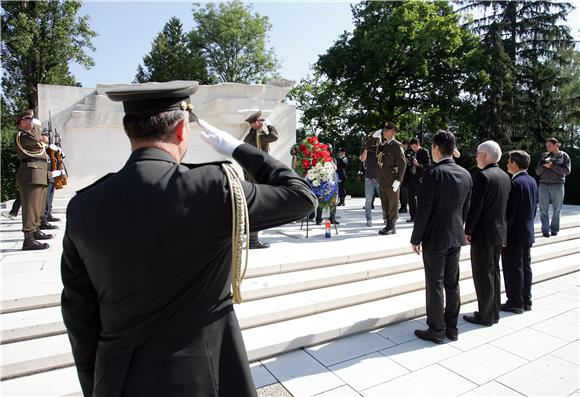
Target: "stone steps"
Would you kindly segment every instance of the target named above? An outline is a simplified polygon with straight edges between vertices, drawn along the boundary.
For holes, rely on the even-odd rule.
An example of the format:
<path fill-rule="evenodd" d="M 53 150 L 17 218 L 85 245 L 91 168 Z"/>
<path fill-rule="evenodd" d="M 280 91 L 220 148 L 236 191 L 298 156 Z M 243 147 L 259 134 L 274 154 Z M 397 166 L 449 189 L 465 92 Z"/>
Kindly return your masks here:
<path fill-rule="evenodd" d="M 242 285 L 244 303 L 236 308 L 242 328 L 248 328 L 346 306 L 365 302 L 419 289 L 424 288 L 423 264 L 420 257 L 415 254 L 409 254 L 348 264 L 321 267 L 316 269 L 249 278 Z M 6 302 L 2 305 L 3 309 L 0 344 L 3 344 L 57 334 L 65 332 L 59 307 L 60 293 Z M 580 237 L 580 228 L 565 229 L 557 236 L 551 239 L 539 239 L 533 250 L 534 261 L 541 261 L 577 252 L 578 248 L 576 239 Z M 466 261 L 462 278 L 471 277 L 469 262 L 469 247 L 463 247 L 460 259 Z"/>
<path fill-rule="evenodd" d="M 245 303 L 236 308 L 242 327 L 250 360 L 256 360 L 301 347 L 319 343 L 353 333 L 424 315 L 424 275 L 422 269 L 408 269 L 401 273 L 361 280 L 347 280 L 343 278 L 344 284 L 334 286 L 312 285 L 305 291 L 289 294 L 282 294 L 286 289 L 279 290 L 278 295 Z M 64 331 L 57 307 L 26 312 L 19 318 L 17 313 L 3 315 L 8 326 L 2 333 L 7 338 L 0 347 L 2 380 L 73 365 L 67 335 L 53 335 Z M 580 270 L 580 248 L 575 240 L 556 241 L 555 239 L 543 239 L 552 242 L 542 244 L 532 249 L 535 282 Z M 461 262 L 462 298 L 464 302 L 474 300 L 474 294 L 469 261 L 465 260 Z M 404 256 L 388 259 L 419 264 L 420 257 L 415 255 L 415 262 Z M 331 270 L 337 270 L 340 265 L 324 269 L 332 281 Z M 364 266 L 365 262 L 348 265 L 357 268 Z M 361 272 L 357 270 L 354 274 L 360 277 Z M 22 326 L 9 327 L 20 322 Z M 363 273 L 370 274 L 366 268 Z"/>

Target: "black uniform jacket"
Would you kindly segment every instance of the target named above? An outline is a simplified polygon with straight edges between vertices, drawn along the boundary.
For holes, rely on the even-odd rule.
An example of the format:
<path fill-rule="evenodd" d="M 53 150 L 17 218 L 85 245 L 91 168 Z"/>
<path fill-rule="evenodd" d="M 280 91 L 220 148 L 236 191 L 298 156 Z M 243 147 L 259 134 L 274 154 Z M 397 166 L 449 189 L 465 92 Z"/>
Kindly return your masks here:
<path fill-rule="evenodd" d="M 502 246 L 506 244 L 507 234 L 507 229 L 506 212 L 508 199 L 511 188 L 511 182 L 509 176 L 495 163 L 489 165 L 482 169 L 475 172 L 473 176 L 473 192 L 469 211 L 465 227 L 465 234 L 472 237 L 471 244 L 477 244 L 491 246 Z"/>
<path fill-rule="evenodd" d="M 471 175 L 464 169 L 455 163 L 453 159 L 443 159 L 425 172 L 422 186 L 418 199 L 417 210 L 411 239 L 411 243 L 415 245 L 421 244 L 424 249 L 441 250 L 462 246 L 465 239 L 463 227 L 469 207 L 472 185 Z"/>
<path fill-rule="evenodd" d="M 61 266 L 63 284 L 62 311 L 84 395 L 111 397 L 123 395 L 132 396 L 246 396 L 255 394 L 240 329 L 233 311 L 230 292 L 232 235 L 232 214 L 229 187 L 219 162 L 194 166 L 178 165 L 168 153 L 154 148 L 134 150 L 123 169 L 79 193 L 69 202 Z M 252 232 L 301 218 L 314 210 L 318 202 L 307 183 L 279 161 L 247 144 L 241 144 L 232 155 L 259 183 L 242 182 L 247 200 Z"/>
<path fill-rule="evenodd" d="M 507 242 L 508 246 L 530 246 L 535 242 L 534 229 L 534 222 L 538 201 L 538 187 L 536 181 L 525 171 L 516 175 L 511 181 L 511 190 L 509 196 L 506 215 L 507 221 Z"/>

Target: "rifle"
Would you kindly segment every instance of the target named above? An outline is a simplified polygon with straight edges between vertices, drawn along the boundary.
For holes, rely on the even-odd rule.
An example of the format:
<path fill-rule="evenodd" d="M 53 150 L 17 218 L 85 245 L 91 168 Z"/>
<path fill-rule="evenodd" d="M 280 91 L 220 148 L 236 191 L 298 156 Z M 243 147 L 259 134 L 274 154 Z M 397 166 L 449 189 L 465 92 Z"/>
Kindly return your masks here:
<path fill-rule="evenodd" d="M 51 114 L 49 110 L 48 132 L 49 136 L 49 145 L 47 149 L 50 157 L 51 168 L 50 173 L 54 179 L 55 189 L 62 189 L 67 183 L 67 176 L 65 167 L 62 158 L 62 151 L 60 147 L 60 136 L 56 130 L 52 128 Z"/>

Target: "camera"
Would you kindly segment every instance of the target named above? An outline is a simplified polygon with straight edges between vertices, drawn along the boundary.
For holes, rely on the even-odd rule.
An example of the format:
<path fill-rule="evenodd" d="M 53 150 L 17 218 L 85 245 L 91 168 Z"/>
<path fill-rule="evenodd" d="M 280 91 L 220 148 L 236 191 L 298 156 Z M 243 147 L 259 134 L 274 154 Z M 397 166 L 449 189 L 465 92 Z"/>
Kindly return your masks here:
<path fill-rule="evenodd" d="M 539 161 L 540 165 L 542 165 L 546 164 L 550 162 L 552 162 L 551 154 L 550 156 L 549 154 L 547 155 Z"/>
<path fill-rule="evenodd" d="M 290 155 L 293 156 L 297 155 L 298 151 L 298 145 L 296 144 L 292 146 L 290 151 Z"/>
<path fill-rule="evenodd" d="M 410 151 L 409 151 L 405 153 L 406 159 L 407 157 L 407 162 L 410 164 L 412 164 L 415 158 L 416 158 L 415 153 L 416 152 Z"/>

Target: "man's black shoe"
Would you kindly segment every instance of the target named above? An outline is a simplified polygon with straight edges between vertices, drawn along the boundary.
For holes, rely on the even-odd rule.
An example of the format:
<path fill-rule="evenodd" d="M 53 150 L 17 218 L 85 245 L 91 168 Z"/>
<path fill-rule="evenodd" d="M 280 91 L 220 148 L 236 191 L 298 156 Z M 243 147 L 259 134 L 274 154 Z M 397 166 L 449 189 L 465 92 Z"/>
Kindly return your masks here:
<path fill-rule="evenodd" d="M 407 209 L 403 208 L 400 208 L 398 212 L 401 213 L 407 213 Z"/>
<path fill-rule="evenodd" d="M 489 324 L 481 322 L 475 315 L 463 315 L 464 320 L 470 323 L 482 325 L 489 327 L 493 325 L 494 324 Z"/>
<path fill-rule="evenodd" d="M 257 241 L 251 242 L 250 243 L 250 249 L 258 249 L 269 248 L 270 246 L 270 244 L 269 243 L 258 240 Z"/>
<path fill-rule="evenodd" d="M 511 312 L 514 313 L 519 314 L 523 313 L 523 309 L 511 305 L 505 304 L 501 304 L 500 309 L 501 307 L 501 311 Z"/>
<path fill-rule="evenodd" d="M 317 219 L 316 224 L 317 225 L 321 225 L 322 223 L 322 221 L 318 221 Z"/>
<path fill-rule="evenodd" d="M 557 236 L 558 232 L 553 232 L 552 230 L 551 235 L 552 236 Z"/>
<path fill-rule="evenodd" d="M 23 251 L 32 250 L 41 250 L 48 249 L 49 245 L 46 243 L 42 243 L 38 241 L 34 240 L 29 240 L 24 242 L 22 249 Z"/>
<path fill-rule="evenodd" d="M 439 344 L 442 344 L 444 341 L 442 337 L 439 337 L 429 332 L 429 330 L 415 330 L 414 333 L 418 338 L 429 341 Z"/>
<path fill-rule="evenodd" d="M 414 218 L 411 218 L 406 221 L 408 223 L 414 223 Z"/>
<path fill-rule="evenodd" d="M 550 234 L 548 233 L 543 233 L 543 237 L 549 238 L 550 236 Z"/>
<path fill-rule="evenodd" d="M 446 337 L 450 340 L 453 341 L 457 341 L 458 339 L 458 335 L 457 331 L 452 331 L 446 330 L 445 333 Z"/>
<path fill-rule="evenodd" d="M 58 222 L 62 220 L 59 218 L 54 217 L 51 215 L 47 218 L 47 222 Z"/>
<path fill-rule="evenodd" d="M 52 237 L 54 236 L 50 234 L 46 234 L 39 230 L 38 229 L 35 233 L 34 231 L 34 239 L 39 240 L 46 240 L 54 238 Z"/>
<path fill-rule="evenodd" d="M 340 224 L 340 222 L 336 220 L 331 220 L 331 224 L 335 224 L 336 225 Z"/>
<path fill-rule="evenodd" d="M 50 224 L 46 222 L 41 222 L 41 225 L 39 227 L 40 230 L 51 230 L 59 228 L 55 225 Z"/>
<path fill-rule="evenodd" d="M 526 311 L 531 311 L 532 309 L 532 305 L 530 304 L 525 304 L 523 308 L 525 312 Z"/>

